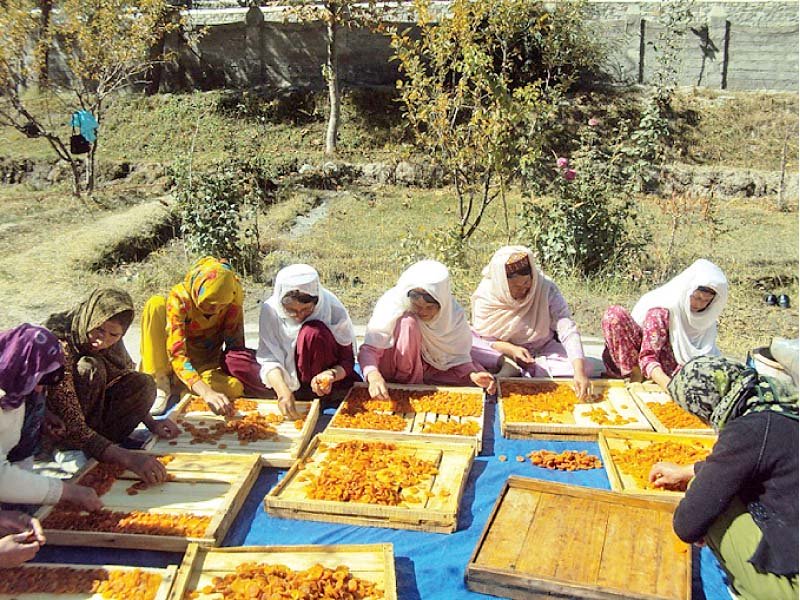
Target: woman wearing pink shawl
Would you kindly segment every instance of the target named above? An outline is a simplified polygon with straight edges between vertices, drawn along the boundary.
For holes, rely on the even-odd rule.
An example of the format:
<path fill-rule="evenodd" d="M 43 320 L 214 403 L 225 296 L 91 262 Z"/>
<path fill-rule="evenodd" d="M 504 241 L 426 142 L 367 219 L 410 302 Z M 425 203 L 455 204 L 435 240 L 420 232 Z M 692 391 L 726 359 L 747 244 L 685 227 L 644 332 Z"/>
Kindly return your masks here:
<path fill-rule="evenodd" d="M 388 398 L 386 382 L 420 384 L 467 385 L 473 384 L 483 388 L 490 394 L 495 393 L 496 384 L 493 376 L 474 363 L 470 355 L 471 333 L 464 312 L 451 293 L 448 267 L 436 261 L 426 260 L 413 265 L 403 272 L 396 285 L 385 293 L 378 301 L 368 323 L 364 341 L 358 356 L 371 397 Z"/>
<path fill-rule="evenodd" d="M 588 394 L 590 385 L 580 335 L 567 304 L 556 285 L 536 268 L 531 251 L 524 246 L 505 246 L 496 251 L 483 273 L 483 278 L 472 297 L 473 359 L 491 371 L 500 371 L 507 356 L 517 365 L 519 375 L 531 377 L 573 377 L 576 392 L 581 399 Z"/>

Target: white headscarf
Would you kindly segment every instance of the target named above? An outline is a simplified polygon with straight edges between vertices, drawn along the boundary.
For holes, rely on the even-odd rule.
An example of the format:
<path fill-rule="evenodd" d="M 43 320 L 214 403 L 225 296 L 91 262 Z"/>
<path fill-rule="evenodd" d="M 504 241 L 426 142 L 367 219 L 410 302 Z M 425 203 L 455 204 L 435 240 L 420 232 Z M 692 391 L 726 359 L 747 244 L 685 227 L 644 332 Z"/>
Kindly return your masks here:
<path fill-rule="evenodd" d="M 644 295 L 637 303 L 632 312 L 633 319 L 641 326 L 644 321 L 647 311 L 655 307 L 668 308 L 670 315 L 669 323 L 670 341 L 675 357 L 679 364 L 683 365 L 693 358 L 701 356 L 719 356 L 720 352 L 716 345 L 717 321 L 727 302 L 728 292 L 728 281 L 721 269 L 706 259 L 700 259 L 662 286 Z M 701 312 L 692 312 L 690 305 L 690 296 L 700 286 L 710 288 L 717 293 L 707 308 Z"/>
<path fill-rule="evenodd" d="M 256 358 L 261 365 L 261 379 L 266 382 L 266 374 L 276 368 L 281 369 L 289 387 L 293 391 L 300 387 L 295 361 L 295 351 L 298 335 L 303 323 L 313 320 L 321 321 L 329 328 L 340 345 L 355 345 L 355 332 L 347 310 L 335 295 L 321 285 L 317 271 L 311 266 L 303 264 L 296 264 L 281 269 L 276 275 L 273 293 L 267 300 L 262 303 L 259 324 L 259 345 Z M 280 300 L 292 290 L 319 297 L 314 310 L 301 324 L 287 315 Z"/>
<path fill-rule="evenodd" d="M 552 337 L 549 303 L 549 294 L 552 282 L 544 276 L 536 266 L 531 251 L 523 246 L 506 246 L 497 250 L 482 273 L 483 277 L 472 297 L 472 310 L 473 328 L 481 336 L 495 338 L 518 345 L 529 343 L 538 344 Z M 506 271 L 506 264 L 511 255 L 526 253 L 532 272 L 532 284 L 528 293 L 523 299 L 515 300 L 510 293 Z"/>
<path fill-rule="evenodd" d="M 432 320 L 427 322 L 418 319 L 422 341 L 422 357 L 427 363 L 440 370 L 446 370 L 455 366 L 472 362 L 470 354 L 472 342 L 471 332 L 463 310 L 452 295 L 447 267 L 438 261 L 424 260 L 409 267 L 400 277 L 396 285 L 383 294 L 377 303 L 367 326 L 364 343 L 382 349 L 394 346 L 393 332 L 397 321 L 410 307 L 408 292 L 413 289 L 423 289 L 439 303 L 441 309 Z"/>

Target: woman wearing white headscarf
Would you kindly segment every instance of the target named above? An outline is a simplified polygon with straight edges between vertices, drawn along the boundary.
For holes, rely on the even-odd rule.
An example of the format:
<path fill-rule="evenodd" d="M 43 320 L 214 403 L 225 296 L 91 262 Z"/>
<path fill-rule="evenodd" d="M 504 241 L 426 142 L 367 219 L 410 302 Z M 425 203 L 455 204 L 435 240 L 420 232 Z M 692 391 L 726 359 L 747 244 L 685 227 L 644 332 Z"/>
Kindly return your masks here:
<path fill-rule="evenodd" d="M 531 250 L 522 246 L 505 246 L 496 251 L 483 273 L 483 278 L 472 297 L 473 359 L 490 370 L 499 370 L 504 362 L 503 357 L 508 357 L 518 365 L 517 374 L 536 377 L 551 376 L 572 376 L 577 394 L 584 398 L 589 390 L 584 354 L 579 332 L 566 302 L 555 284 L 536 267 Z"/>
<path fill-rule="evenodd" d="M 368 323 L 364 343 L 359 352 L 359 360 L 372 397 L 388 398 L 386 381 L 397 383 L 461 385 L 475 384 L 493 394 L 496 387 L 494 377 L 472 361 L 471 354 L 471 333 L 464 312 L 451 293 L 448 268 L 436 261 L 426 260 L 412 265 L 400 277 L 397 284 L 379 299 Z"/>
<path fill-rule="evenodd" d="M 700 259 L 664 285 L 644 295 L 629 314 L 622 306 L 611 306 L 604 315 L 602 325 L 606 345 L 603 355 L 606 371 L 613 376 L 624 377 L 629 376 L 632 380 L 651 379 L 665 389 L 673 375 L 685 364 L 694 358 L 704 356 L 719 356 L 720 352 L 716 345 L 717 321 L 727 302 L 728 282 L 722 270 L 708 260 Z"/>
<path fill-rule="evenodd" d="M 279 400 L 279 407 L 284 415 L 291 418 L 299 418 L 295 405 L 295 396 L 310 397 L 314 395 L 321 397 L 330 396 L 333 390 L 348 387 L 359 378 L 354 371 L 354 354 L 355 332 L 347 310 L 335 295 L 321 285 L 317 271 L 309 265 L 296 264 L 281 269 L 276 276 L 273 293 L 261 306 L 257 359 L 261 366 L 261 378 L 267 387 L 274 390 Z"/>

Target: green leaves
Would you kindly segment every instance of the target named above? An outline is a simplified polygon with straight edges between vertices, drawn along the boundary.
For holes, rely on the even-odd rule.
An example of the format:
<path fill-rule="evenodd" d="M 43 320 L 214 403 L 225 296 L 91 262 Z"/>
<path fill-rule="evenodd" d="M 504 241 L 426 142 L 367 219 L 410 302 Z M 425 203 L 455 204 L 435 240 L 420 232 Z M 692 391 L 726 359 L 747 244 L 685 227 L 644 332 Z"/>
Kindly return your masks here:
<path fill-rule="evenodd" d="M 403 80 L 398 85 L 406 118 L 413 130 L 420 149 L 440 162 L 449 173 L 457 195 L 459 237 L 463 243 L 475 232 L 488 205 L 499 197 L 526 164 L 537 161 L 543 153 L 544 137 L 539 135 L 543 126 L 556 112 L 557 104 L 580 70 L 595 65 L 600 57 L 578 17 L 582 3 L 560 3 L 547 11 L 543 4 L 524 0 L 500 0 L 496 2 L 452 1 L 449 12 L 434 22 L 431 18 L 429 0 L 415 0 L 413 4 L 417 15 L 417 33 L 391 31 L 391 41 Z"/>

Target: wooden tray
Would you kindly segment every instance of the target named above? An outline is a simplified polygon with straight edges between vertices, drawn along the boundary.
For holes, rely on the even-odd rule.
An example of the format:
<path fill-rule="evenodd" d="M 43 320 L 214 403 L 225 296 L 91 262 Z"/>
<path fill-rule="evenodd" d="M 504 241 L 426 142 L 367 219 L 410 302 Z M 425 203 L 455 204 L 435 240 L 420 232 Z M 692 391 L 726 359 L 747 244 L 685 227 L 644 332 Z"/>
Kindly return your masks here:
<path fill-rule="evenodd" d="M 640 496 L 649 497 L 667 498 L 674 502 L 678 501 L 684 496 L 684 492 L 659 489 L 649 489 L 641 487 L 633 477 L 622 470 L 612 456 L 611 450 L 625 450 L 630 443 L 633 447 L 644 447 L 655 442 L 671 441 L 675 442 L 698 443 L 710 450 L 716 442 L 716 437 L 705 435 L 689 435 L 667 434 L 652 432 L 629 432 L 604 430 L 598 438 L 602 458 L 612 489 L 618 492 Z"/>
<path fill-rule="evenodd" d="M 675 404 L 667 392 L 658 386 L 647 383 L 631 383 L 627 386 L 637 405 L 656 431 L 662 433 L 673 433 L 695 435 L 716 435 L 712 427 L 708 426 L 693 428 L 670 428 L 663 424 L 653 411 L 647 404 L 652 403 L 666 404 L 670 403 Z"/>
<path fill-rule="evenodd" d="M 167 600 L 176 575 L 177 567 L 172 565 L 165 568 L 156 568 L 110 565 L 92 565 L 57 563 L 26 563 L 16 569 L 45 568 L 56 568 L 67 567 L 72 569 L 83 570 L 103 569 L 109 572 L 141 570 L 150 573 L 155 573 L 162 576 L 162 582 L 153 600 Z M 100 594 L 84 593 L 67 593 L 63 594 L 49 593 L 24 593 L 6 594 L 0 593 L 0 600 L 105 600 Z M 3 576 L 7 576 L 11 569 L 3 570 Z"/>
<path fill-rule="evenodd" d="M 481 388 L 387 384 L 390 393 L 394 390 L 429 392 L 441 391 L 473 395 L 481 402 L 481 416 L 459 416 L 430 412 L 373 411 L 385 414 L 402 416 L 407 425 L 403 431 L 394 431 L 373 429 L 335 427 L 336 419 L 346 408 L 346 403 L 356 394 L 368 391 L 368 385 L 364 383 L 356 383 L 337 410 L 326 430 L 328 432 L 336 432 L 362 438 L 382 438 L 416 439 L 446 442 L 469 443 L 480 453 L 482 446 L 485 418 L 485 412 L 483 406 L 484 394 Z M 478 424 L 479 431 L 473 435 L 430 433 L 424 431 L 426 425 L 436 422 L 448 422 L 453 421 L 460 423 L 471 422 Z"/>
<path fill-rule="evenodd" d="M 617 380 L 591 380 L 593 392 L 608 391 L 608 399 L 600 402 L 576 404 L 571 414 L 565 415 L 564 422 L 555 423 L 549 422 L 506 421 L 502 391 L 511 387 L 534 388 L 537 384 L 548 383 L 560 385 L 571 386 L 571 380 L 542 378 L 500 378 L 499 383 L 499 413 L 502 436 L 512 439 L 525 439 L 534 437 L 538 439 L 572 439 L 595 440 L 601 429 L 614 428 L 653 431 L 651 426 L 627 390 L 624 382 Z M 611 415 L 617 413 L 624 417 L 636 419 L 636 421 L 622 425 L 600 425 L 581 413 L 600 407 Z"/>
<path fill-rule="evenodd" d="M 167 470 L 175 479 L 140 491 L 135 495 L 129 495 L 126 489 L 140 479 L 133 473 L 126 470 L 102 498 L 105 510 L 126 512 L 135 510 L 154 513 L 189 514 L 212 517 L 204 536 L 196 538 L 173 535 L 139 534 L 45 529 L 48 545 L 111 547 L 181 552 L 193 541 L 214 546 L 220 545 L 260 472 L 259 456 L 235 455 L 174 453 L 174 460 L 167 465 Z M 98 463 L 92 460 L 74 476 L 75 481 L 96 467 Z M 40 509 L 35 516 L 41 521 L 55 508 L 48 506 Z"/>
<path fill-rule="evenodd" d="M 351 545 L 250 546 L 246 547 L 209 548 L 191 544 L 186 552 L 170 596 L 170 600 L 184 600 L 188 591 L 201 589 L 212 582 L 213 578 L 222 576 L 235 571 L 236 566 L 245 562 L 252 562 L 284 565 L 293 570 L 304 570 L 317 564 L 331 569 L 341 565 L 347 566 L 354 576 L 377 583 L 384 591 L 384 600 L 397 600 L 395 569 L 392 544 Z M 199 599 L 211 599 L 219 596 L 200 594 Z"/>
<path fill-rule="evenodd" d="M 234 454 L 260 454 L 263 466 L 282 468 L 289 468 L 305 448 L 312 436 L 320 412 L 319 399 L 308 402 L 297 401 L 297 410 L 305 417 L 302 428 L 298 430 L 293 420 L 274 424 L 279 436 L 271 440 L 262 440 L 244 445 L 240 444 L 235 433 L 226 433 L 215 443 L 191 443 L 192 435 L 184 430 L 175 440 L 166 440 L 153 436 L 145 448 L 160 453 L 182 452 L 199 453 L 203 452 Z M 186 421 L 196 426 L 210 426 L 215 423 L 224 422 L 224 417 L 215 414 L 210 410 L 183 413 L 184 407 L 194 398 L 187 394 L 173 410 L 172 415 L 176 421 Z M 246 399 L 258 403 L 257 413 L 272 414 L 281 415 L 276 399 Z M 224 449 L 219 448 L 219 444 L 224 444 Z"/>
<path fill-rule="evenodd" d="M 477 592 L 517 599 L 550 598 L 588 598 L 596 600 L 646 599 L 653 600 L 689 600 L 691 596 L 691 548 L 679 540 L 672 531 L 673 503 L 661 500 L 638 498 L 607 491 L 511 476 L 506 482 L 467 566 L 465 578 L 468 588 Z"/>
<path fill-rule="evenodd" d="M 474 448 L 469 444 L 452 444 L 436 441 L 392 439 L 382 440 L 396 445 L 398 449 L 438 464 L 438 474 L 432 476 L 428 489 L 432 496 L 412 505 L 400 506 L 308 499 L 305 492 L 306 483 L 302 480 L 301 473 L 307 469 L 314 471 L 325 455 L 328 446 L 341 442 L 359 439 L 348 435 L 327 432 L 314 437 L 303 457 L 269 493 L 265 498 L 265 509 L 269 514 L 286 518 L 317 520 L 366 526 L 386 527 L 444 533 L 451 533 L 457 529 L 457 517 L 460 501 L 474 457 Z"/>

